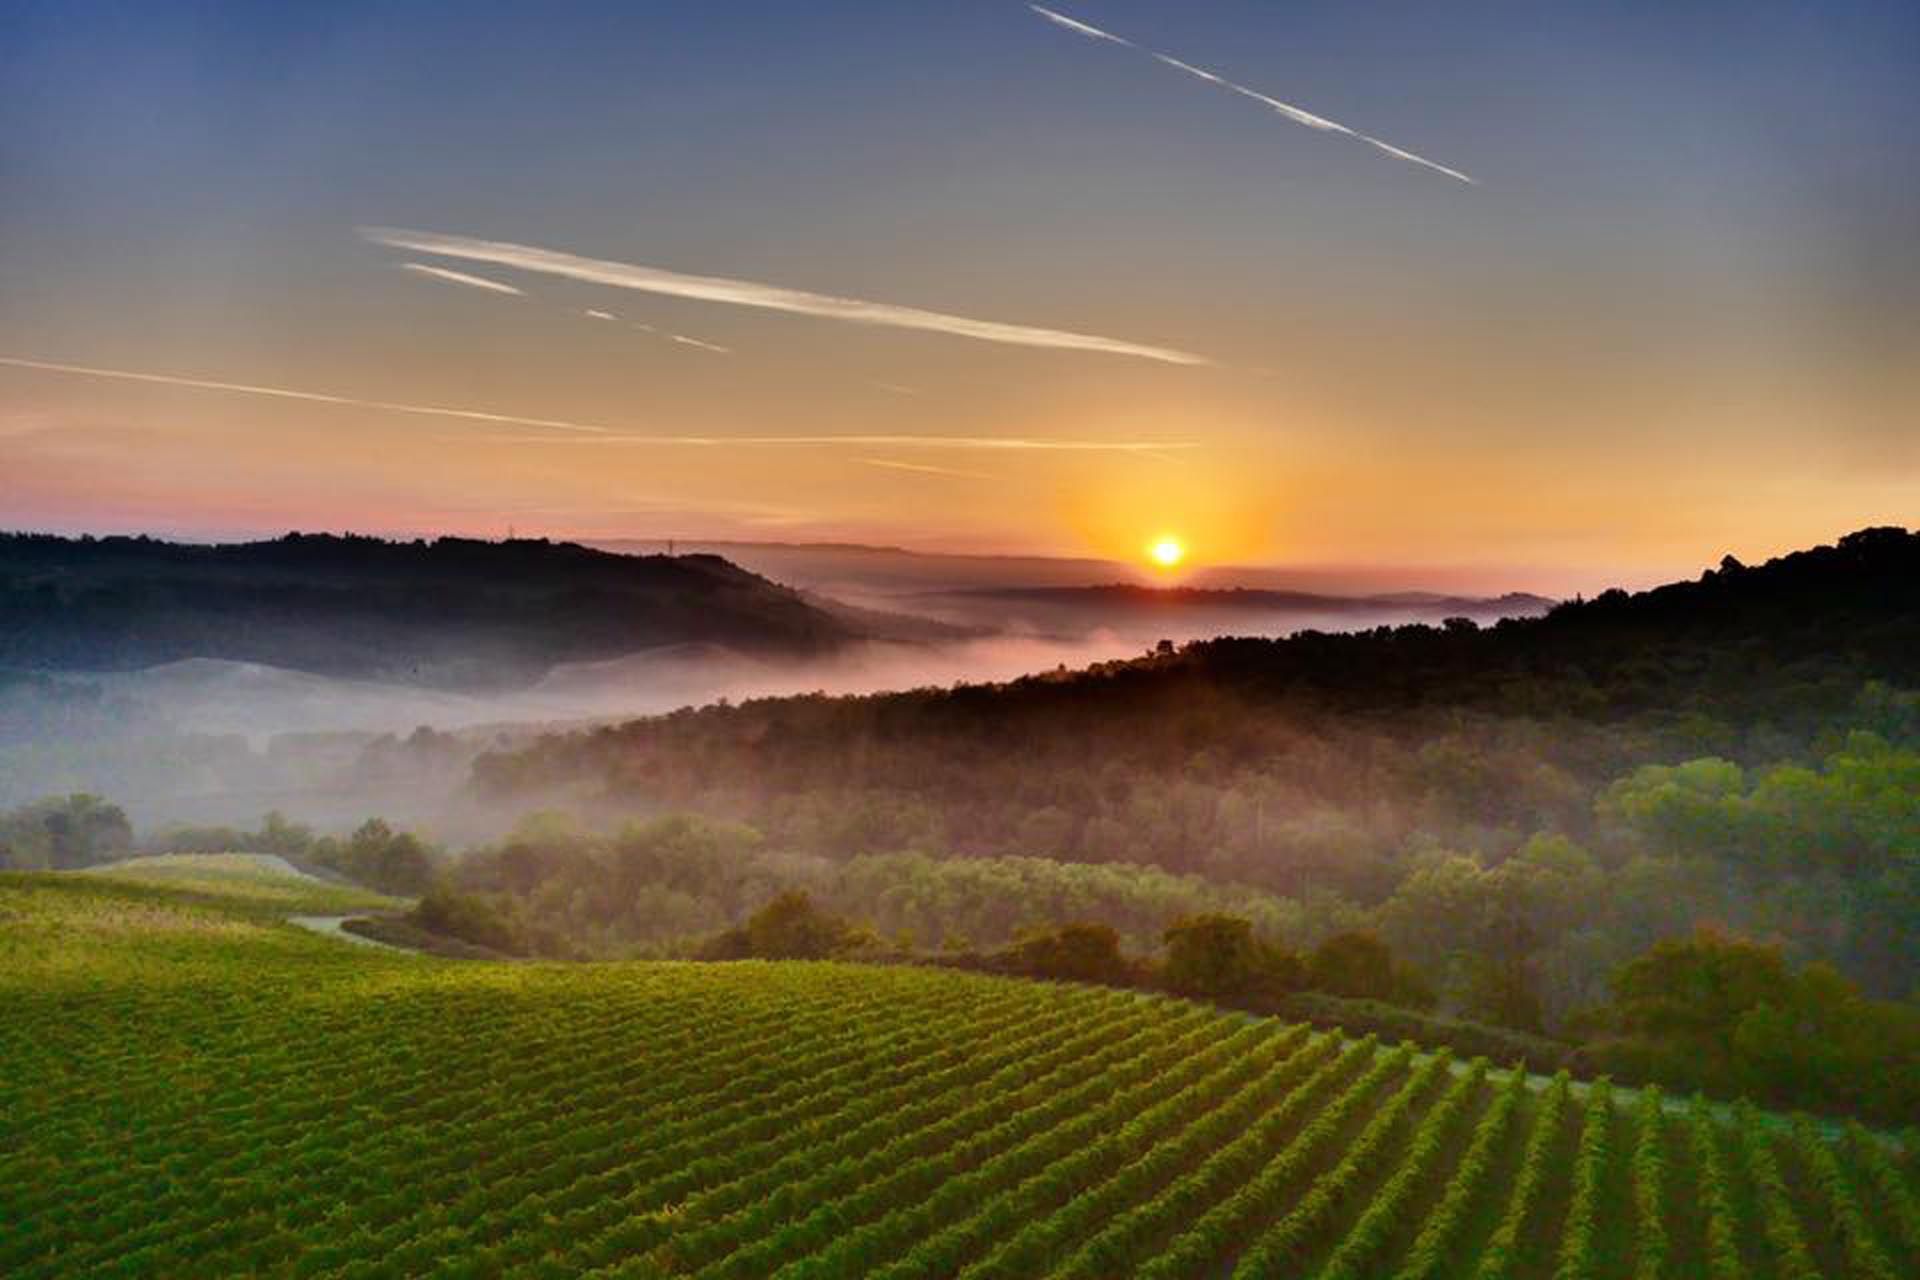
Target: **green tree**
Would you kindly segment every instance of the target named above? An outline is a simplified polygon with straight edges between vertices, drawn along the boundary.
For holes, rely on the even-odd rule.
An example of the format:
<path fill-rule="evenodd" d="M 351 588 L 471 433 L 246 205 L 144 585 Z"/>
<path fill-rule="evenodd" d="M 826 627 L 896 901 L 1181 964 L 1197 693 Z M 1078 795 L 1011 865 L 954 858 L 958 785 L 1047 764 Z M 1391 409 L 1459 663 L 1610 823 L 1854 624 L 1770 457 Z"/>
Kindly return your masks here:
<path fill-rule="evenodd" d="M 748 919 L 743 931 L 748 955 L 770 959 L 825 959 L 839 954 L 851 940 L 851 932 L 845 922 L 820 910 L 806 892 L 790 891 L 779 895 Z"/>
<path fill-rule="evenodd" d="M 1430 1008 L 1435 1002 L 1434 994 L 1423 982 L 1395 962 L 1390 947 L 1372 932 L 1353 930 L 1330 936 L 1311 952 L 1306 962 L 1305 979 L 1310 988 L 1347 998 L 1376 1000 L 1418 1008 Z"/>
<path fill-rule="evenodd" d="M 1009 960 L 1020 972 L 1040 977 L 1114 985 L 1127 983 L 1134 977 L 1133 968 L 1121 953 L 1117 931 L 1105 924 L 1073 922 L 1020 939 L 1008 953 Z"/>
<path fill-rule="evenodd" d="M 1263 942 L 1255 936 L 1248 919 L 1220 914 L 1206 914 L 1179 920 L 1162 935 L 1166 952 L 1161 979 L 1173 991 L 1210 997 L 1278 994 L 1298 986 L 1300 970 L 1298 959 L 1283 949 Z"/>

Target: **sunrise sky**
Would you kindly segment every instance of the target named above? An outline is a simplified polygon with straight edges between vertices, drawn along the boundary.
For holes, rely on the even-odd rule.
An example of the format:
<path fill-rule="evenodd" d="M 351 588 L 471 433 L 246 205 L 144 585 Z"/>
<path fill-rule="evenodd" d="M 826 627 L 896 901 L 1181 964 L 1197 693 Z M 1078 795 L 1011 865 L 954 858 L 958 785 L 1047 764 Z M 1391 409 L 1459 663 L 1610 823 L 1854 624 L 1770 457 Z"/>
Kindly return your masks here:
<path fill-rule="evenodd" d="M 0 527 L 220 536 L 321 528 L 375 532 L 877 541 L 921 548 L 1143 558 L 1156 538 L 1177 537 L 1193 563 L 1398 565 L 1472 570 L 1486 585 L 1568 591 L 1689 573 L 1727 551 L 1754 558 L 1920 510 L 1920 149 L 1914 142 L 1920 9 L 1908 3 L 1480 4 L 1097 0 L 1035 8 L 1017 0 L 506 5 L 59 3 L 7 5 L 0 43 Z"/>

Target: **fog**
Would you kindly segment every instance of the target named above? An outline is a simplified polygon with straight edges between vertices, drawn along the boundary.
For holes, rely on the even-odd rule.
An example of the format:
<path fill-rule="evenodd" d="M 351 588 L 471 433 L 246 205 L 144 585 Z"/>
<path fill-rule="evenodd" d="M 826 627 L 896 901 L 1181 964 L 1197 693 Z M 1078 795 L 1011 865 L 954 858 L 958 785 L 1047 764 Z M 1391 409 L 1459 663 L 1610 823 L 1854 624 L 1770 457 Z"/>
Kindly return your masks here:
<path fill-rule="evenodd" d="M 120 803 L 143 831 L 174 823 L 250 823 L 271 808 L 323 829 L 343 829 L 374 813 L 457 840 L 490 838 L 516 815 L 489 812 L 463 788 L 476 755 L 554 730 L 588 726 L 729 700 L 810 693 L 855 694 L 1006 679 L 1139 655 L 1164 639 L 1179 642 L 1221 634 L 1279 635 L 1303 629 L 1338 630 L 1434 618 L 1460 608 L 1484 617 L 1537 610 L 1529 600 L 1484 602 L 1420 595 L 1389 598 L 1273 600 L 1260 593 L 1179 598 L 1142 595 L 1134 587 L 1084 591 L 1097 562 L 1062 562 L 1041 575 L 1047 588 L 983 586 L 979 561 L 958 557 L 851 557 L 878 569 L 850 574 L 846 556 L 834 562 L 837 597 L 814 596 L 828 608 L 847 603 L 950 624 L 966 638 L 935 642 L 866 641 L 804 661 L 756 656 L 715 644 L 668 645 L 605 661 L 559 664 L 529 684 L 479 694 L 335 677 L 252 663 L 198 658 L 124 673 L 18 673 L 0 684 L 0 806 L 81 790 Z"/>

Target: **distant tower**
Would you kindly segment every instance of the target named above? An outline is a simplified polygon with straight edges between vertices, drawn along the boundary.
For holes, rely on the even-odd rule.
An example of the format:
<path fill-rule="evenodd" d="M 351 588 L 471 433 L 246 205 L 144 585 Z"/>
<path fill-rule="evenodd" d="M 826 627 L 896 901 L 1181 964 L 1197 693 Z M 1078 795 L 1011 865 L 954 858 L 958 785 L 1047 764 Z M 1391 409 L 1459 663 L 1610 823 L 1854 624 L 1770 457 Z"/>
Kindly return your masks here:
<path fill-rule="evenodd" d="M 670 558 L 675 555 L 675 541 L 670 538 L 667 543 L 667 553 Z"/>

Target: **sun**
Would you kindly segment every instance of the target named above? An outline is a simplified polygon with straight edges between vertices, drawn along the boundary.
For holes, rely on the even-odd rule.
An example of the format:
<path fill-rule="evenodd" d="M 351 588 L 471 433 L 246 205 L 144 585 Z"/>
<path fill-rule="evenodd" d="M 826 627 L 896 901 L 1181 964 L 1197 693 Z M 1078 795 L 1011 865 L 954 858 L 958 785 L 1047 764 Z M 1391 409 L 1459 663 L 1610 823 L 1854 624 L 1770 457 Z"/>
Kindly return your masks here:
<path fill-rule="evenodd" d="M 1186 558 L 1186 548 L 1178 538 L 1171 536 L 1160 536 L 1147 546 L 1147 556 L 1156 565 L 1162 568 L 1172 568 L 1177 566 Z"/>

